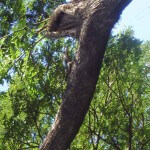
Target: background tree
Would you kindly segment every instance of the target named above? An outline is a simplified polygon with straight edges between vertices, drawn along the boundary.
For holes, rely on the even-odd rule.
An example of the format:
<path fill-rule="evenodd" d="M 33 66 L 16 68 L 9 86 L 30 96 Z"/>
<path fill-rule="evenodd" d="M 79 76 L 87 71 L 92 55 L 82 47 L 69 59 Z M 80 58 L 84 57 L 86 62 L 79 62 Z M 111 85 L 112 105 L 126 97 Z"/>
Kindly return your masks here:
<path fill-rule="evenodd" d="M 65 87 L 64 72 L 62 61 L 62 57 L 63 47 L 65 47 L 65 43 L 64 40 L 56 40 L 58 41 L 50 40 L 45 40 L 35 46 L 35 42 L 39 37 L 35 33 L 35 29 L 40 28 L 39 26 L 41 26 L 40 21 L 46 18 L 50 13 L 54 7 L 61 3 L 61 1 L 53 2 L 55 1 L 29 1 L 19 0 L 15 1 L 3 1 L 0 3 L 1 11 L 0 34 L 1 38 L 0 43 L 0 81 L 2 85 L 6 80 L 9 85 L 9 88 L 7 92 L 1 92 L 1 99 L 1 143 L 2 149 L 11 149 L 38 148 L 44 137 L 47 131 L 48 126 L 54 121 L 54 116 L 60 104 L 62 98 L 62 94 Z M 67 40 L 66 44 L 69 45 L 73 41 Z"/>
<path fill-rule="evenodd" d="M 6 81 L 9 83 L 9 89 L 5 92 L 1 92 L 0 96 L 1 102 L 0 104 L 1 108 L 1 126 L 0 130 L 1 134 L 1 149 L 25 149 L 29 148 L 33 149 L 37 149 L 43 141 L 50 125 L 54 123 L 54 117 L 59 107 L 66 86 L 64 70 L 62 59 L 64 49 L 69 46 L 71 55 L 74 56 L 74 52 L 76 48 L 76 43 L 73 39 L 50 40 L 44 40 L 36 45 L 35 42 L 40 36 L 35 35 L 35 29 L 40 28 L 43 24 L 39 22 L 48 17 L 53 8 L 62 2 L 60 0 L 58 3 L 51 1 L 23 1 L 2 1 L 0 6 L 1 8 L 1 17 L 2 15 L 0 26 L 0 37 L 1 35 L 0 45 L 1 49 L 0 54 L 0 80 L 2 84 Z M 124 85 L 122 93 L 117 93 L 117 96 L 112 90 L 114 89 L 120 92 L 118 85 L 122 86 L 127 76 L 122 77 L 124 74 L 129 75 L 128 73 L 132 71 L 130 62 L 126 63 L 123 60 L 120 64 L 118 57 L 132 59 L 127 57 L 130 53 L 119 51 L 118 50 L 122 49 L 130 43 L 123 45 L 127 37 L 131 35 L 123 36 L 124 32 L 122 36 L 118 36 L 111 41 L 108 47 L 113 50 L 115 45 L 119 43 L 121 46 L 118 45 L 114 54 L 115 61 L 113 64 L 109 63 L 114 59 L 110 57 L 112 54 L 105 58 L 106 63 L 103 67 L 105 68 L 100 79 L 101 83 L 97 84 L 97 91 L 103 85 L 104 89 L 100 89 L 105 92 L 102 95 L 96 92 L 94 101 L 95 105 L 92 105 L 89 114 L 89 119 L 87 118 L 81 130 L 82 136 L 75 141 L 71 147 L 71 149 L 83 148 L 86 138 L 87 146 L 87 150 L 91 145 L 93 148 L 122 148 L 123 144 L 127 147 L 131 144 L 131 140 L 135 140 L 130 135 L 130 143 L 128 137 L 127 137 L 121 141 L 114 141 L 118 136 L 117 140 L 119 140 L 121 132 L 120 125 L 113 126 L 119 128 L 116 135 L 111 127 L 113 123 L 111 121 L 115 122 L 114 116 L 109 121 L 108 116 L 115 112 L 115 107 L 122 111 L 120 115 L 120 119 L 127 115 L 119 104 L 122 103 L 118 100 L 128 99 L 126 95 L 122 94 L 124 91 L 128 92 L 126 88 L 130 85 Z M 108 101 L 100 97 L 105 95 L 108 90 L 108 97 L 111 101 L 108 106 L 109 110 L 107 109 L 103 110 L 104 103 Z M 145 74 L 147 77 L 141 75 L 140 73 L 144 73 L 139 71 L 139 78 L 136 79 L 139 80 L 140 76 L 145 77 L 148 81 L 148 66 L 145 65 Z M 122 69 L 123 66 L 129 67 L 129 71 L 120 70 L 122 71 L 119 77 L 116 77 L 119 71 L 116 69 Z M 137 44 L 137 48 L 140 44 L 140 41 L 132 42 L 128 50 Z M 145 82 L 146 83 L 143 90 L 148 92 L 148 82 L 142 79 L 141 83 Z M 130 112 L 130 107 L 131 103 L 129 100 L 129 104 L 124 104 L 130 113 L 133 114 L 133 111 Z M 149 141 L 146 142 L 145 138 L 140 145 L 147 146 Z M 129 116 L 125 117 L 126 127 L 124 130 L 128 127 L 128 122 Z M 100 122 L 92 124 L 96 117 L 98 117 Z M 143 108 L 145 111 L 147 104 L 147 98 L 146 98 Z M 111 79 L 108 79 L 108 73 L 112 73 Z M 139 95 L 134 90 L 133 91 L 135 97 Z M 143 46 L 146 52 L 148 44 Z M 114 67 L 107 70 L 108 65 Z M 109 85 L 110 81 L 115 83 L 113 85 Z M 109 136 L 112 131 L 112 140 Z M 98 108 L 94 106 L 103 104 Z M 140 83 L 133 85 L 138 87 Z M 130 89 L 128 95 L 132 95 Z M 102 128 L 96 128 L 100 124 Z M 141 70 L 143 70 L 143 65 L 140 66 Z M 144 130 L 148 131 L 147 125 Z M 117 43 L 117 38 L 121 40 Z M 148 116 L 148 111 L 144 114 Z M 144 61 L 147 58 L 142 57 Z M 138 67 L 136 62 L 135 68 Z M 138 97 L 137 101 L 141 101 Z M 124 133 L 126 136 L 130 134 Z M 102 79 L 105 82 L 102 84 Z M 119 97 L 121 99 L 115 100 Z M 137 145 L 134 143 L 133 147 Z M 115 116 L 118 115 L 117 111 Z M 134 96 L 132 100 L 134 102 Z M 102 113 L 104 115 L 98 115 Z M 87 140 L 87 134 L 89 135 Z M 133 53 L 132 60 L 134 57 Z M 123 125 L 124 128 L 125 121 Z M 100 133 L 96 131 L 101 131 Z"/>
<path fill-rule="evenodd" d="M 129 27 L 128 29 L 111 38 L 108 45 L 103 65 L 97 86 L 94 98 L 91 105 L 87 116 L 78 135 L 72 145 L 71 149 L 75 148 L 84 149 L 92 149 L 96 150 L 101 149 L 138 149 L 140 150 L 149 149 L 150 144 L 149 111 L 149 102 L 150 92 L 149 77 L 150 69 L 148 65 L 147 65 L 150 59 L 148 59 L 149 55 L 148 56 L 149 51 L 148 44 L 141 44 L 141 42 L 133 36 L 133 32 Z"/>

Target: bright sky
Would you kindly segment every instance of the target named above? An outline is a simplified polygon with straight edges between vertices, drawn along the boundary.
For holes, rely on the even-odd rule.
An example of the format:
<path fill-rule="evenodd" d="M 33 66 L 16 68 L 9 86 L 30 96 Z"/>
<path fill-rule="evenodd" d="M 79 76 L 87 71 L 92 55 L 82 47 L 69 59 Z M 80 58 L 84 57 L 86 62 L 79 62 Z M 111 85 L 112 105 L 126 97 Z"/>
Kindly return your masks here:
<path fill-rule="evenodd" d="M 125 27 L 132 26 L 132 27 L 135 32 L 135 36 L 140 39 L 143 40 L 150 40 L 150 0 L 133 0 L 124 11 L 119 22 L 120 23 L 116 25 L 116 29 L 113 31 L 118 32 L 118 30 L 124 29 Z"/>
<path fill-rule="evenodd" d="M 138 38 L 142 40 L 150 40 L 150 0 L 133 0 L 133 1 L 124 11 L 119 22 L 119 24 L 117 24 L 114 30 L 114 33 L 116 33 L 122 29 L 126 28 L 124 27 L 132 26 L 132 27 L 135 32 L 135 36 Z M 7 90 L 8 88 L 7 84 L 5 83 L 2 87 L 0 84 L 0 92 L 3 91 Z"/>

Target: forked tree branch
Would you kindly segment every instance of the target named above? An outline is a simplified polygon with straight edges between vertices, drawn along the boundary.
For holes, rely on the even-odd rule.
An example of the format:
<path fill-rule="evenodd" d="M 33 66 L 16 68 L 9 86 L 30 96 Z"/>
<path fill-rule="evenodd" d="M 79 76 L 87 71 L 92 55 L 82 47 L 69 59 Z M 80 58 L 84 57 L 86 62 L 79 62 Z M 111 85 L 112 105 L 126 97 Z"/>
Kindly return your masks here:
<path fill-rule="evenodd" d="M 76 53 L 76 61 L 74 62 L 72 70 L 65 94 L 64 95 L 62 103 L 59 109 L 54 122 L 53 126 L 49 132 L 46 138 L 41 146 L 40 150 L 65 150 L 68 148 L 78 132 L 80 127 L 82 124 L 91 102 L 99 75 L 102 62 L 111 31 L 114 25 L 118 21 L 123 9 L 133 0 L 82 0 L 88 5 L 80 15 L 84 18 L 79 38 L 79 45 L 78 49 Z"/>

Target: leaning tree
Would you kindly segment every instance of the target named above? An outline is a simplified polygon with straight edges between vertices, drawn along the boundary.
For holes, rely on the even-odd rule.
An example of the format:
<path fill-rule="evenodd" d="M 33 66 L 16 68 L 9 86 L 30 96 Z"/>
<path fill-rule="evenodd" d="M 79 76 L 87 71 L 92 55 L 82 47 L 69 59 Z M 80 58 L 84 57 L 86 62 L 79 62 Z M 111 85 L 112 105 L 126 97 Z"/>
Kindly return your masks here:
<path fill-rule="evenodd" d="M 55 38 L 71 36 L 78 40 L 78 47 L 74 58 L 71 63 L 71 72 L 70 72 L 66 90 L 63 97 L 61 106 L 60 107 L 55 118 L 55 121 L 52 127 L 40 148 L 42 150 L 65 150 L 68 148 L 78 132 L 80 127 L 82 124 L 84 119 L 87 112 L 93 96 L 100 71 L 101 66 L 104 55 L 109 38 L 112 29 L 114 25 L 119 19 L 121 14 L 124 9 L 132 0 L 73 0 L 66 4 L 64 10 L 64 6 L 59 6 L 54 12 L 50 18 L 46 31 L 45 35 L 49 38 Z M 59 8 L 61 9 L 58 16 L 55 16 Z M 54 18 L 53 22 L 50 20 Z M 53 26 L 55 28 L 50 28 Z"/>

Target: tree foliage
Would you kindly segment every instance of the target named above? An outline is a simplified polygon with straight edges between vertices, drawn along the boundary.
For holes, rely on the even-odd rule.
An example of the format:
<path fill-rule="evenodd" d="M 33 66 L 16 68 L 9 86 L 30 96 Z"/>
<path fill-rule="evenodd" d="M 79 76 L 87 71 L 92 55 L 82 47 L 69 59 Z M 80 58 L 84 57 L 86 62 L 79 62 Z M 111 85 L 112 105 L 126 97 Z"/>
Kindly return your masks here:
<path fill-rule="evenodd" d="M 26 1 L 20 0 L 14 1 L 6 0 L 0 2 L 0 84 L 7 82 L 9 89 L 0 93 L 0 149 L 38 149 L 45 137 L 50 126 L 54 121 L 54 117 L 59 107 L 66 86 L 65 73 L 62 59 L 64 50 L 69 47 L 70 53 L 73 58 L 76 43 L 73 39 L 49 40 L 45 39 L 38 43 L 36 43 L 41 36 L 36 34 L 35 30 L 43 25 L 41 21 L 48 17 L 52 10 L 63 1 L 31 0 Z M 70 149 L 125 149 L 129 147 L 133 149 L 150 149 L 150 107 L 150 83 L 150 68 L 149 64 L 150 54 L 149 55 L 150 41 L 144 44 L 135 38 L 131 29 L 128 29 L 115 36 L 112 36 L 109 42 L 102 69 L 97 86 L 92 104 L 80 131 Z"/>
<path fill-rule="evenodd" d="M 149 43 L 143 44 L 137 39 L 133 36 L 133 32 L 130 28 L 112 37 L 109 42 L 103 65 L 97 86 L 94 98 L 91 105 L 87 116 L 78 136 L 74 142 L 76 148 L 76 142 L 80 150 L 86 147 L 86 149 L 116 149 L 120 150 L 125 149 L 141 149 L 139 150 L 149 149 L 150 143 L 150 131 L 149 108 L 150 104 L 149 100 L 150 94 L 149 74 L 150 70 L 148 63 Z"/>

